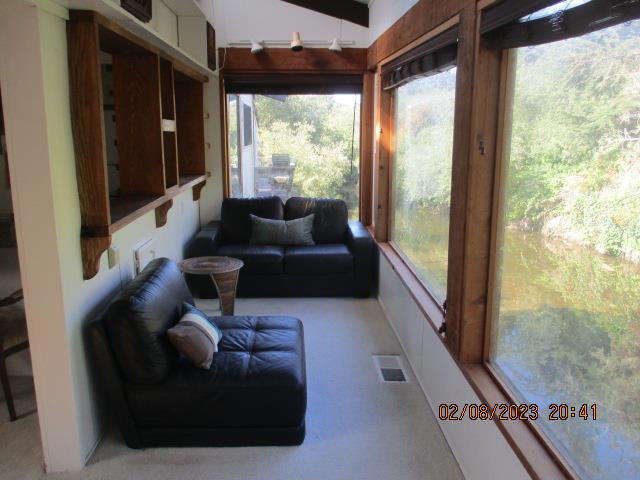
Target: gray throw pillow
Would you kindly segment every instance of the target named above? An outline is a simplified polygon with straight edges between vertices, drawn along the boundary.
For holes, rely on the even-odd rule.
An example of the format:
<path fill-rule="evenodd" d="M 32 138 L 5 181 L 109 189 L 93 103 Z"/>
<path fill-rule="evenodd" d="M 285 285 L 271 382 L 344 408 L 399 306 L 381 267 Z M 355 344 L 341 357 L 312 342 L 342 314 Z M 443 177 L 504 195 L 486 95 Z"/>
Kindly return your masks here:
<path fill-rule="evenodd" d="M 314 219 L 314 213 L 305 217 L 288 221 L 280 220 L 267 219 L 251 215 L 252 229 L 250 241 L 249 243 L 255 245 L 314 245 L 312 234 Z"/>

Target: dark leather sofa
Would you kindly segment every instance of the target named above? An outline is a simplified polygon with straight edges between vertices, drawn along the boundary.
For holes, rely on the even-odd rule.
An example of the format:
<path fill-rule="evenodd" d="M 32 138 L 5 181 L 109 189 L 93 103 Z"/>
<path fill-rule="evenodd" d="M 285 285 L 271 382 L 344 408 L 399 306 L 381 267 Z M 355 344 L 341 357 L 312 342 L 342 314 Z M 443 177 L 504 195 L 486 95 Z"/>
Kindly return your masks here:
<path fill-rule="evenodd" d="M 284 205 L 279 197 L 245 199 L 231 198 L 223 200 L 221 211 L 221 221 L 212 222 L 199 232 L 187 248 L 186 258 L 216 255 L 240 258 L 245 264 L 240 273 L 237 295 L 247 297 L 296 297 L 341 296 L 368 297 L 371 291 L 373 268 L 373 241 L 369 233 L 360 222 L 348 220 L 348 208 L 343 200 L 292 197 Z M 290 220 L 306 216 L 315 213 L 312 235 L 316 244 L 308 246 L 249 245 L 251 233 L 250 214 L 269 219 Z M 209 277 L 187 275 L 187 281 L 193 293 L 202 298 L 215 298 L 216 292 Z"/>
<path fill-rule="evenodd" d="M 167 259 L 156 259 L 122 290 L 110 304 L 104 316 L 88 327 L 89 344 L 113 414 L 127 444 L 133 448 L 157 446 L 231 446 L 254 445 L 296 445 L 302 443 L 305 435 L 305 416 L 307 399 L 303 328 L 300 320 L 289 317 L 216 317 L 215 321 L 224 334 L 209 371 L 194 367 L 171 346 L 166 337 L 165 332 L 178 322 L 183 301 L 194 302 L 177 264 Z"/>

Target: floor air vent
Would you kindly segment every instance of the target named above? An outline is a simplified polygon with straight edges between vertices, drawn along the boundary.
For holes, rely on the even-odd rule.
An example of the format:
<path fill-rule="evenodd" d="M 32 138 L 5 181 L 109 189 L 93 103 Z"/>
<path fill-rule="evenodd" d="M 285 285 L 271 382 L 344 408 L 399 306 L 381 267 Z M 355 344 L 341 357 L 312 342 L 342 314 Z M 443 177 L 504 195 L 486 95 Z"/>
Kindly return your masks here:
<path fill-rule="evenodd" d="M 407 382 L 408 380 L 401 358 L 397 355 L 374 355 L 373 358 L 374 362 L 380 381 L 386 383 L 398 383 Z"/>

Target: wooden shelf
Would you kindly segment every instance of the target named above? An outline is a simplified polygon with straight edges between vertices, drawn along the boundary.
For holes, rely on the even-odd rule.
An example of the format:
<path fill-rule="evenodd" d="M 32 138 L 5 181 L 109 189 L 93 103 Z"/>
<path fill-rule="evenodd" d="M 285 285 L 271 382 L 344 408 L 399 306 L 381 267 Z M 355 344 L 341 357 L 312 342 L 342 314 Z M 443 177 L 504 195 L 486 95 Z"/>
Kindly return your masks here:
<path fill-rule="evenodd" d="M 56 3 L 70 10 L 89 10 L 97 12 L 117 26 L 149 44 L 156 50 L 175 59 L 190 70 L 194 70 L 206 78 L 217 74 L 198 61 L 185 51 L 161 38 L 148 24 L 144 23 L 122 8 L 118 3 L 111 0 L 52 0 Z M 205 16 L 196 4 L 192 9 L 193 0 L 169 0 L 169 3 L 180 5 L 186 4 L 180 10 L 187 9 L 197 15 L 187 15 L 188 16 Z M 198 7 L 199 14 L 195 11 Z M 174 10 L 178 15 L 182 14 Z"/>
<path fill-rule="evenodd" d="M 154 209 L 166 201 L 165 196 L 156 197 L 145 195 L 123 195 L 116 197 L 112 197 L 110 202 L 111 212 L 111 224 L 109 228 L 109 233 L 112 234 L 123 228 L 148 212 Z"/>
<path fill-rule="evenodd" d="M 107 18 L 94 12 L 71 10 L 68 28 L 70 82 L 75 150 L 82 222 L 81 237 L 84 279 L 97 275 L 101 255 L 110 245 L 112 235 L 147 213 L 155 209 L 156 227 L 165 226 L 175 196 L 191 188 L 194 200 L 198 200 L 207 178 L 204 160 L 203 82 L 208 79 L 200 72 L 133 34 Z M 106 148 L 113 140 L 112 129 L 105 130 L 104 82 L 112 83 L 103 74 L 102 64 L 109 61 L 113 84 L 113 100 L 118 157 L 113 156 L 112 163 L 117 164 L 117 178 L 110 178 L 108 173 Z M 119 191 L 118 196 L 110 196 L 109 191 Z"/>
<path fill-rule="evenodd" d="M 180 176 L 179 185 L 181 189 L 191 188 L 190 187 L 206 179 L 206 176 L 202 175 L 187 175 L 185 176 Z"/>

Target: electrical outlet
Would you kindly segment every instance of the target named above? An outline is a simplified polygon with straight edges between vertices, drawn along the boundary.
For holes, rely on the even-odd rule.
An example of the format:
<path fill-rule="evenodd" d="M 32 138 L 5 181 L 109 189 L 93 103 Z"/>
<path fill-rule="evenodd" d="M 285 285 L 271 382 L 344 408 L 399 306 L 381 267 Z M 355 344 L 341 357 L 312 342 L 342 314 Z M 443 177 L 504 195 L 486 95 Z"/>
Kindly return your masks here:
<path fill-rule="evenodd" d="M 108 265 L 110 269 L 114 267 L 119 264 L 120 257 L 119 248 L 117 247 L 113 246 L 108 249 Z"/>

